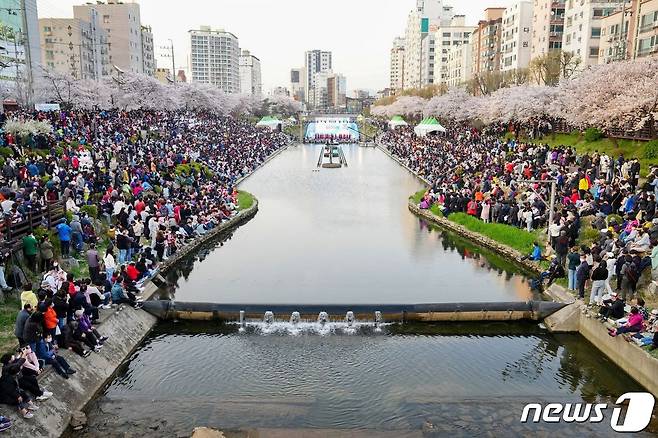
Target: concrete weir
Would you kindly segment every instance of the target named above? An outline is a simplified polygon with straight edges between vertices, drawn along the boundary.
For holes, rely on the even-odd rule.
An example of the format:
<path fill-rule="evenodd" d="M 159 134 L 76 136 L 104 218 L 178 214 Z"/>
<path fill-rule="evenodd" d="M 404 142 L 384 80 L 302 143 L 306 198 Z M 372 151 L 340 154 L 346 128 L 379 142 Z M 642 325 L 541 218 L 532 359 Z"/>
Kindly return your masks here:
<path fill-rule="evenodd" d="M 40 408 L 35 414 L 33 418 L 28 420 L 20 419 L 13 408 L 7 406 L 3 413 L 15 420 L 11 429 L 4 432 L 7 436 L 24 437 L 59 437 L 66 431 L 74 412 L 82 410 L 104 387 L 113 378 L 119 367 L 138 347 L 158 321 L 156 317 L 147 312 L 126 307 L 122 311 L 115 310 L 102 312 L 101 322 L 98 328 L 101 333 L 110 337 L 99 354 L 93 353 L 86 359 L 67 351 L 60 352 L 77 372 L 66 381 L 49 368 L 39 379 L 41 386 L 55 393 L 49 400 L 39 403 Z M 165 273 L 184 257 L 190 254 L 201 245 L 229 229 L 241 224 L 255 215 L 258 209 L 258 203 L 254 199 L 254 204 L 212 231 L 180 248 L 176 255 L 161 264 L 160 272 Z M 159 288 L 153 281 L 145 285 L 144 299 L 149 297 Z"/>
<path fill-rule="evenodd" d="M 187 303 L 164 300 L 154 300 L 145 303 L 144 310 L 161 319 L 204 320 L 215 320 L 236 321 L 241 313 L 248 318 L 262 318 L 264 313 L 270 311 L 277 315 L 290 315 L 296 311 L 303 317 L 316 317 L 321 312 L 326 312 L 330 317 L 341 318 L 348 312 L 352 312 L 359 319 L 371 319 L 374 312 L 381 312 L 382 320 L 388 322 L 402 322 L 406 321 L 427 322 L 474 321 L 508 321 L 529 320 L 540 321 L 566 306 L 567 304 L 544 301 L 473 303 L 396 304 L 324 305 L 300 305 L 284 304 L 278 305 L 250 304 Z"/>

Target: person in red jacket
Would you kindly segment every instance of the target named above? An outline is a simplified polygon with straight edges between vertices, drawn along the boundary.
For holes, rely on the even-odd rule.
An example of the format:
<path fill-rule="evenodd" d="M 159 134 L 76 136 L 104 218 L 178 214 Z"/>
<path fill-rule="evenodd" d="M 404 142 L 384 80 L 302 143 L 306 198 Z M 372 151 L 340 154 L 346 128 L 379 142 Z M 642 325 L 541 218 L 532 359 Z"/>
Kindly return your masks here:
<path fill-rule="evenodd" d="M 471 215 L 472 216 L 476 216 L 477 214 L 477 210 L 478 206 L 476 201 L 473 199 L 472 199 L 468 202 L 467 207 L 467 214 Z"/>
<path fill-rule="evenodd" d="M 58 316 L 55 311 L 52 300 L 53 299 L 47 298 L 41 305 L 43 316 L 44 333 L 50 333 L 55 339 L 56 329 L 59 321 Z"/>
<path fill-rule="evenodd" d="M 136 263 L 132 260 L 126 269 L 126 274 L 129 279 L 134 282 L 139 278 L 140 272 L 136 267 Z"/>

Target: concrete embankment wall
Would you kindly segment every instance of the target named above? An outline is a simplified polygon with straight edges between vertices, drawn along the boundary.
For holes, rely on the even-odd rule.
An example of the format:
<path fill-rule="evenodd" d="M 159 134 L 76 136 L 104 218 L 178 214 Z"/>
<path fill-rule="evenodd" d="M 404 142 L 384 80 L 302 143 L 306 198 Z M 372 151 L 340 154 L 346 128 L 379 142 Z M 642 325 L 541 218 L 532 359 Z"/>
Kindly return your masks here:
<path fill-rule="evenodd" d="M 431 211 L 420 209 L 411 199 L 408 204 L 408 209 L 415 214 L 425 219 L 457 234 L 466 238 L 476 244 L 491 250 L 501 255 L 515 264 L 520 268 L 530 273 L 537 274 L 541 273 L 543 270 L 538 263 L 527 260 L 522 260 L 523 255 L 518 251 L 480 234 L 471 231 L 461 225 L 451 221 L 444 217 L 435 216 Z"/>
<path fill-rule="evenodd" d="M 658 359 L 654 358 L 650 354 L 633 343 L 626 341 L 621 335 L 614 338 L 609 336 L 606 326 L 594 318 L 588 318 L 586 314 L 579 313 L 579 333 L 583 336 L 611 360 L 637 381 L 656 397 L 658 397 Z"/>
<path fill-rule="evenodd" d="M 99 354 L 93 353 L 85 359 L 66 350 L 61 354 L 77 372 L 67 380 L 57 375 L 49 366 L 39 380 L 41 386 L 53 392 L 54 396 L 49 400 L 39 403 L 40 408 L 30 420 L 19 419 L 13 407 L 5 406 L 1 412 L 15 420 L 12 428 L 4 434 L 17 437 L 59 437 L 67 428 L 73 412 L 82 410 L 94 397 L 114 376 L 119 366 L 135 351 L 157 322 L 157 318 L 142 310 L 135 310 L 126 306 L 123 310 L 102 311 L 101 322 L 98 328 L 101 334 L 111 336 Z M 207 234 L 190 242 L 160 265 L 160 272 L 165 273 L 184 257 L 192 253 L 201 245 L 218 236 L 224 231 L 239 225 L 254 216 L 258 209 L 258 202 L 254 198 L 254 204 Z M 158 288 L 152 281 L 145 285 L 144 298 L 150 297 Z"/>

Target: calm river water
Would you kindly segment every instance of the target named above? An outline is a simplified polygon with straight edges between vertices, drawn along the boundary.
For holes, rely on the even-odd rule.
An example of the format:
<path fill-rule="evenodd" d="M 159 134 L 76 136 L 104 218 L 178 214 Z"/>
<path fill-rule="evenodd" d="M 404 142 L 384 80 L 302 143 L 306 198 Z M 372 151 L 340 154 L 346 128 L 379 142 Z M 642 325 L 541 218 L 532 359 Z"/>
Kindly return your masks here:
<path fill-rule="evenodd" d="M 197 323 L 162 323 L 125 365 L 116 379 L 89 408 L 89 436 L 182 436 L 196 426 L 210 426 L 225 429 L 259 429 L 260 436 L 324 436 L 347 432 L 352 436 L 372 436 L 390 432 L 390 436 L 505 436 L 558 433 L 573 436 L 611 436 L 608 417 L 603 423 L 588 425 L 519 424 L 524 404 L 534 402 L 612 402 L 625 391 L 642 391 L 636 383 L 579 335 L 550 335 L 536 324 L 418 325 L 386 326 L 380 333 L 369 330 L 348 334 L 238 332 L 235 326 Z M 245 181 L 242 188 L 255 194 L 260 202 L 258 214 L 251 221 L 184 261 L 168 278 L 172 286 L 160 293 L 180 301 L 207 301 L 229 303 L 401 303 L 522 300 L 532 298 L 526 279 L 501 259 L 480 250 L 447 233 L 430 229 L 407 210 L 406 199 L 422 185 L 379 150 L 345 146 L 349 168 L 315 171 L 319 146 L 293 146 Z"/>
<path fill-rule="evenodd" d="M 345 168 L 315 170 L 321 146 L 304 145 L 290 147 L 244 182 L 240 188 L 252 193 L 259 199 L 259 213 L 246 225 L 236 230 L 232 238 L 224 243 L 221 250 L 209 252 L 203 262 L 180 268 L 187 274 L 179 279 L 173 291 L 178 301 L 263 304 L 380 304 L 485 301 L 524 301 L 533 297 L 527 281 L 510 267 L 496 263 L 495 257 L 480 257 L 441 232 L 432 232 L 407 209 L 407 198 L 423 187 L 418 180 L 379 150 L 354 146 L 343 147 L 349 166 Z"/>

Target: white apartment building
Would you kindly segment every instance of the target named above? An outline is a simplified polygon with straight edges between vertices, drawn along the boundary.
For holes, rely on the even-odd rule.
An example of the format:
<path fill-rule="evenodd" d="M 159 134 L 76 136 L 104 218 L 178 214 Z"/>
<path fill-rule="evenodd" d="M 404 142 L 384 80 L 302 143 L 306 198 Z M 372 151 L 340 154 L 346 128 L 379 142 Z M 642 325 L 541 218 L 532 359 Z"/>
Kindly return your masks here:
<path fill-rule="evenodd" d="M 405 42 L 403 37 L 396 37 L 393 42 L 390 54 L 390 88 L 395 91 L 404 89 L 404 58 Z"/>
<path fill-rule="evenodd" d="M 321 75 L 317 77 L 317 73 L 324 73 L 332 71 L 332 53 L 329 51 L 316 50 L 318 49 L 305 52 L 305 61 L 304 70 L 305 74 L 304 93 L 308 103 L 317 102 L 316 96 L 322 95 L 322 90 L 316 90 L 316 78 L 325 78 Z"/>
<path fill-rule="evenodd" d="M 261 68 L 260 59 L 254 56 L 247 50 L 243 50 L 240 56 L 239 61 L 240 87 L 241 93 L 245 94 L 258 95 L 262 95 Z"/>
<path fill-rule="evenodd" d="M 448 53 L 447 70 L 447 77 L 444 83 L 450 87 L 456 87 L 462 85 L 471 79 L 472 71 L 472 55 L 471 51 L 472 47 L 469 43 L 456 45 L 451 46 Z"/>
<path fill-rule="evenodd" d="M 501 49 L 501 62 L 500 67 L 501 71 L 511 71 L 528 67 L 531 57 L 532 33 L 533 11 L 533 4 L 531 0 L 519 0 L 507 7 L 503 13 L 502 22 Z"/>
<path fill-rule="evenodd" d="M 313 85 L 310 89 L 311 94 L 309 97 L 308 104 L 314 108 L 325 108 L 329 106 L 328 96 L 329 92 L 328 87 L 328 79 L 334 73 L 330 70 L 328 71 L 320 71 L 313 73 L 312 81 Z"/>
<path fill-rule="evenodd" d="M 123 71 L 153 75 L 155 70 L 153 39 L 150 27 L 142 26 L 139 3 L 122 3 L 117 1 L 109 0 L 105 3 L 98 2 L 72 6 L 74 18 L 94 24 L 95 22 L 106 32 L 109 64 Z"/>
<path fill-rule="evenodd" d="M 417 0 L 416 8 L 409 13 L 405 34 L 404 63 L 403 84 L 404 88 L 416 88 L 431 84 L 430 79 L 434 80 L 434 59 L 429 59 L 433 54 L 433 41 L 427 41 L 423 46 L 423 41 L 430 33 L 434 33 L 439 27 L 449 25 L 454 15 L 453 8 L 443 4 L 443 0 Z"/>
<path fill-rule="evenodd" d="M 38 72 L 41 65 L 41 54 L 36 0 L 25 0 L 26 23 L 28 28 L 29 42 L 24 39 L 23 13 L 17 0 L 0 0 L 0 47 L 0 86 L 10 88 L 17 79 L 17 74 L 22 78 L 26 77 L 26 57 L 28 45 L 30 50 L 30 66 L 33 72 Z"/>
<path fill-rule="evenodd" d="M 562 48 L 562 43 L 564 27 L 565 0 L 534 0 L 533 7 L 531 50 L 531 59 Z"/>
<path fill-rule="evenodd" d="M 141 26 L 142 46 L 142 51 L 143 73 L 152 76 L 155 74 L 156 65 L 154 49 L 154 43 L 152 29 L 150 26 Z"/>
<path fill-rule="evenodd" d="M 616 1 L 582 0 L 567 0 L 566 2 L 562 50 L 571 52 L 581 59 L 580 69 L 592 65 L 597 64 L 600 50 L 601 26 L 601 18 L 605 17 L 614 12 L 620 3 Z"/>
<path fill-rule="evenodd" d="M 211 84 L 216 86 L 228 93 L 240 93 L 239 59 L 240 53 L 238 38 L 233 34 L 222 29 L 213 30 L 208 26 L 200 26 L 199 30 L 190 30 L 190 69 L 192 82 Z"/>
<path fill-rule="evenodd" d="M 434 45 L 434 52 L 429 53 L 429 58 L 430 64 L 433 60 L 434 70 L 432 77 L 435 84 L 447 84 L 449 77 L 448 65 L 449 59 L 449 55 L 451 48 L 469 44 L 469 40 L 472 33 L 476 30 L 476 26 L 465 26 L 465 16 L 461 15 L 455 15 L 447 25 L 441 26 L 433 33 Z"/>
<path fill-rule="evenodd" d="M 102 29 L 94 24 L 75 18 L 40 18 L 39 25 L 42 53 L 42 65 L 48 69 L 68 74 L 75 78 L 82 79 L 97 79 L 110 74 L 110 69 L 106 34 Z"/>

